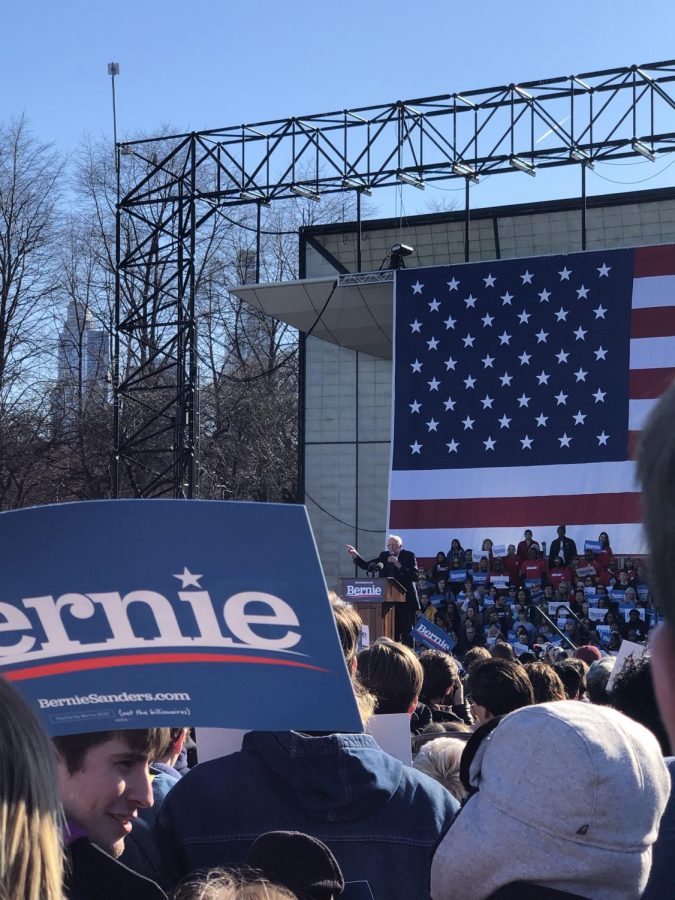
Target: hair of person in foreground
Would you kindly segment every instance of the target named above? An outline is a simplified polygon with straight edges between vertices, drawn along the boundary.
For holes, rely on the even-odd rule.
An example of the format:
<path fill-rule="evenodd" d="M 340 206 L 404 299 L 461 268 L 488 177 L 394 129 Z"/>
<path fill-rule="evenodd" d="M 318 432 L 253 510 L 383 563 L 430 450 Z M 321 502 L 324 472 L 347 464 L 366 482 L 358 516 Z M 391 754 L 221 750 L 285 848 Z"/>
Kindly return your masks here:
<path fill-rule="evenodd" d="M 466 745 L 466 741 L 452 736 L 436 737 L 422 745 L 413 763 L 414 768 L 433 778 L 442 785 L 461 803 L 468 794 L 462 783 L 460 777 L 460 763 L 462 754 Z"/>
<path fill-rule="evenodd" d="M 361 634 L 362 622 L 355 608 L 349 603 L 342 600 L 334 591 L 329 591 L 329 599 L 345 661 L 350 675 L 358 709 L 362 721 L 365 726 L 374 713 L 376 702 L 375 697 L 369 693 L 362 684 L 356 671 L 358 645 Z"/>
<path fill-rule="evenodd" d="M 63 858 L 61 831 L 62 816 L 57 789 L 57 778 L 54 749 L 51 742 L 33 713 L 15 690 L 4 678 L 0 678 L 0 899 L 12 900 L 62 900 Z"/>
<path fill-rule="evenodd" d="M 296 895 L 286 888 L 273 884 L 266 879 L 255 874 L 244 874 L 237 872 L 229 872 L 223 869 L 214 869 L 196 879 L 192 878 L 178 887 L 172 896 L 172 900 L 295 900 Z"/>

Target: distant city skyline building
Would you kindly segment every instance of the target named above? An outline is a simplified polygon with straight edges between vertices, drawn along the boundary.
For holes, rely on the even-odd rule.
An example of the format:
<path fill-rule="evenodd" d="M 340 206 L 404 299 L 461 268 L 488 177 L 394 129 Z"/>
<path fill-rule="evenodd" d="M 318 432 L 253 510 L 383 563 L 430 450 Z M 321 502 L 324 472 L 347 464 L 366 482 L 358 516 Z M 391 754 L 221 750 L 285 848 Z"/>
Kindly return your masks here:
<path fill-rule="evenodd" d="M 68 420 L 91 401 L 100 402 L 107 400 L 109 391 L 108 380 L 110 358 L 107 331 L 97 326 L 89 309 L 85 308 L 75 300 L 70 300 L 66 319 L 58 338 L 58 366 L 57 379 L 53 394 L 53 412 L 55 423 L 59 417 Z"/>

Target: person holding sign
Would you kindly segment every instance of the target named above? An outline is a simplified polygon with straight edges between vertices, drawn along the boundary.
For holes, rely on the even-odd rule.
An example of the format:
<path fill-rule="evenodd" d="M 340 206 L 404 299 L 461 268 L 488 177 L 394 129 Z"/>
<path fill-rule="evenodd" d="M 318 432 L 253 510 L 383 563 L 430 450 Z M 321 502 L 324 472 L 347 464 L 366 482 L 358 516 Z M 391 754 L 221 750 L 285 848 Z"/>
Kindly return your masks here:
<path fill-rule="evenodd" d="M 381 577 L 393 578 L 407 591 L 405 604 L 395 604 L 395 629 L 398 641 L 410 647 L 413 643 L 410 632 L 415 622 L 415 616 L 420 607 L 417 590 L 419 575 L 415 554 L 408 550 L 403 549 L 403 541 L 399 536 L 393 534 L 388 537 L 385 550 L 374 559 L 366 561 L 352 545 L 346 545 L 346 550 L 359 568 L 366 570 L 379 570 Z"/>

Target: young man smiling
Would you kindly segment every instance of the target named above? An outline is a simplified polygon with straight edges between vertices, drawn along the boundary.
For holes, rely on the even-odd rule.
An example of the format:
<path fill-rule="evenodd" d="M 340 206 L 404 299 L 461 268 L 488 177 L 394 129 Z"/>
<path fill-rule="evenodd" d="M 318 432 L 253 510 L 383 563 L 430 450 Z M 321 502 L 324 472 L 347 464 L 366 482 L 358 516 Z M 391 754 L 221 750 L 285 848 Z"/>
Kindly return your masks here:
<path fill-rule="evenodd" d="M 72 899 L 96 897 L 100 900 L 123 897 L 127 900 L 160 900 L 166 896 L 158 885 L 127 868 L 117 861 L 124 849 L 124 841 L 139 810 L 152 806 L 153 796 L 148 767 L 151 760 L 159 755 L 168 738 L 168 729 L 144 729 L 71 735 L 53 738 L 57 753 L 59 791 L 67 822 L 66 842 L 70 859 L 70 874 L 65 892 Z"/>

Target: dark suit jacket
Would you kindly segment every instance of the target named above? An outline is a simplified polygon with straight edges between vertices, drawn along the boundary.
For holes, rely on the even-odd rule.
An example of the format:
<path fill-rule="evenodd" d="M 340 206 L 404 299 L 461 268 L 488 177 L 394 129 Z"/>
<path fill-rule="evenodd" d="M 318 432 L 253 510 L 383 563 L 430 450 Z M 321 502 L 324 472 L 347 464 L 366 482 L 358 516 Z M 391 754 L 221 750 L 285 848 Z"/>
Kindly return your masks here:
<path fill-rule="evenodd" d="M 364 560 L 361 556 L 354 557 L 354 562 L 358 567 L 366 570 L 376 567 L 378 563 L 384 564 L 381 573 L 381 577 L 391 577 L 398 581 L 406 591 L 406 599 L 407 605 L 415 609 L 420 609 L 417 591 L 417 583 L 419 576 L 415 554 L 403 548 L 398 555 L 398 560 L 401 565 L 400 569 L 386 561 L 390 555 L 389 551 L 385 550 L 377 557 L 369 561 Z"/>
<path fill-rule="evenodd" d="M 563 539 L 557 538 L 551 543 L 549 554 L 549 564 L 552 564 L 553 560 L 558 557 L 562 558 L 564 563 L 569 564 L 572 558 L 578 555 L 576 544 L 572 539 L 565 537 Z"/>

